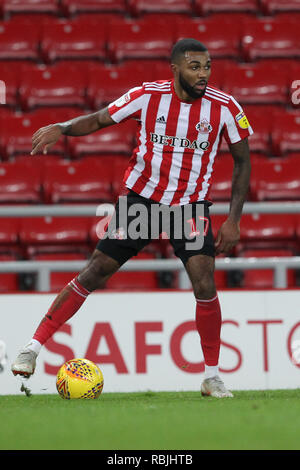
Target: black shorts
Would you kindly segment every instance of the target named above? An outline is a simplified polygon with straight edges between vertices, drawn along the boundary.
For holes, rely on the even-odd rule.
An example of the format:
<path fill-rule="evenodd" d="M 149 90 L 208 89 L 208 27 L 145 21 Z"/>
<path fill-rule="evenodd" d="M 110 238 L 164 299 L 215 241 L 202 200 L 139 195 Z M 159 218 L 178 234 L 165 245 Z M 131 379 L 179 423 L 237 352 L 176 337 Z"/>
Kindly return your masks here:
<path fill-rule="evenodd" d="M 129 190 L 128 194 L 119 199 L 116 205 L 114 214 L 107 228 L 104 238 L 98 242 L 96 248 L 117 261 L 120 266 L 136 255 L 153 240 L 158 238 L 160 233 L 166 233 L 175 254 L 185 264 L 191 256 L 201 254 L 213 257 L 215 256 L 214 240 L 211 225 L 209 210 L 210 203 L 205 201 L 193 203 L 187 206 L 177 206 L 175 215 L 171 210 L 169 219 L 170 223 L 165 224 L 160 212 L 158 217 L 153 217 L 153 213 L 157 213 L 169 207 L 152 200 L 143 197 Z M 141 208 L 141 214 L 136 210 Z"/>

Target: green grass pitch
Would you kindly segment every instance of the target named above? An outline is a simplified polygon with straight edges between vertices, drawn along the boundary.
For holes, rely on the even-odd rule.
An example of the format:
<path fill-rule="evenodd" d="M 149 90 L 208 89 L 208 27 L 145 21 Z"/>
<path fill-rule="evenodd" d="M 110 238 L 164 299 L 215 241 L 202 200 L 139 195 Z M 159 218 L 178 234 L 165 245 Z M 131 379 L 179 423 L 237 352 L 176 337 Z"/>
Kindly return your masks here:
<path fill-rule="evenodd" d="M 1 425 L 0 442 L 0 450 L 185 450 L 300 450 L 299 430 L 300 426 L 300 389 L 294 390 L 250 391 L 237 391 L 234 399 L 217 399 L 201 396 L 199 392 L 103 393 L 97 400 L 64 400 L 58 395 L 35 395 L 28 397 L 21 395 L 0 396 L 0 421 Z"/>

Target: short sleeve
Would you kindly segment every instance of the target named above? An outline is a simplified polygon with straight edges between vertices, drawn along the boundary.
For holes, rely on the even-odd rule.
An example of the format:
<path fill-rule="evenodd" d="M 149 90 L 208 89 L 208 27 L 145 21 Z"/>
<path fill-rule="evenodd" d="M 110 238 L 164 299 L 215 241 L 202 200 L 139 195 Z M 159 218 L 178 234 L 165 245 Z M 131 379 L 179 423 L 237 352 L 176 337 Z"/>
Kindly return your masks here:
<path fill-rule="evenodd" d="M 232 144 L 236 143 L 253 134 L 253 130 L 242 108 L 236 100 L 232 96 L 227 109 L 224 136 L 228 144 Z"/>
<path fill-rule="evenodd" d="M 131 118 L 139 119 L 140 118 L 144 100 L 144 88 L 145 87 L 141 86 L 130 89 L 130 90 L 108 106 L 108 111 L 112 119 L 117 123 L 119 123 Z"/>

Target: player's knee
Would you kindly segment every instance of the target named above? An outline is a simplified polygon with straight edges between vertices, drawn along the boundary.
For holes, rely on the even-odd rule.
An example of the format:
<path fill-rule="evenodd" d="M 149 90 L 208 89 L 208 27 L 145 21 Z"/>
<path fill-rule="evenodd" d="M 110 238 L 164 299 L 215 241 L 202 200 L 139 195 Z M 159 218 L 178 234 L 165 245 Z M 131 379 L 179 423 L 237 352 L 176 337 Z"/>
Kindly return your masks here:
<path fill-rule="evenodd" d="M 196 299 L 208 299 L 213 298 L 216 294 L 216 289 L 214 279 L 214 277 L 210 275 L 207 275 L 202 277 L 195 282 L 193 286 L 194 295 Z"/>
<path fill-rule="evenodd" d="M 114 273 L 120 268 L 117 262 L 108 256 L 98 250 L 95 250 L 86 267 L 82 270 L 78 276 L 78 280 L 87 290 L 92 291 L 99 288 L 104 287 L 105 283 L 111 276 Z"/>

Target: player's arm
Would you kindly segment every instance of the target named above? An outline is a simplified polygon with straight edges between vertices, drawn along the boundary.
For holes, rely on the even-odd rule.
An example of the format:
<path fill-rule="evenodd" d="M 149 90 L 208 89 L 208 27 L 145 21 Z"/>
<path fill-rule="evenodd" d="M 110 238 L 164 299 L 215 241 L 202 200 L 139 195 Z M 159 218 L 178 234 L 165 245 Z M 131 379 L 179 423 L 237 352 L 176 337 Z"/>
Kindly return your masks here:
<path fill-rule="evenodd" d="M 248 138 L 244 138 L 244 139 L 234 144 L 230 144 L 229 147 L 231 153 L 234 161 L 234 165 L 232 179 L 232 186 L 230 206 L 229 214 L 227 219 L 223 224 L 220 229 L 217 236 L 215 246 L 216 250 L 216 254 L 229 252 L 238 242 L 240 237 L 240 227 L 239 227 L 243 206 L 246 199 L 249 187 L 251 168 L 249 147 L 248 142 Z"/>
<path fill-rule="evenodd" d="M 82 136 L 87 135 L 109 126 L 115 124 L 108 111 L 108 107 L 97 112 L 85 115 L 82 115 L 66 122 L 51 124 L 41 128 L 32 136 L 32 148 L 31 155 L 34 155 L 40 152 L 46 154 L 51 147 L 58 141 L 61 135 L 74 136 Z"/>

